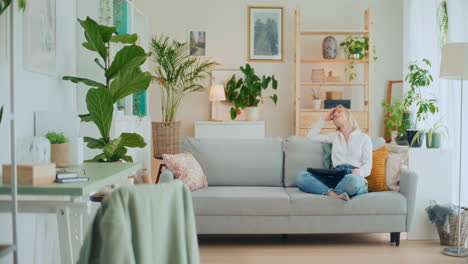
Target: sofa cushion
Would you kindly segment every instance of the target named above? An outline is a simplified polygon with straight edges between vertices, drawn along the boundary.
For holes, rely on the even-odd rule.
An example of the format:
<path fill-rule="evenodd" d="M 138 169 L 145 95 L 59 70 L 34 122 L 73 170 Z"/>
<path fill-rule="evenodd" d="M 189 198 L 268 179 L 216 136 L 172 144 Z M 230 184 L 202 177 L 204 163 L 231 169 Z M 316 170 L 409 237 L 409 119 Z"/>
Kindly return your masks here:
<path fill-rule="evenodd" d="M 351 200 L 346 202 L 339 199 L 330 197 L 323 195 L 316 195 L 303 192 L 297 188 L 285 188 L 290 196 L 292 205 L 292 215 L 313 216 L 338 215 L 405 215 L 407 211 L 406 204 L 406 198 L 400 193 L 390 191 L 382 192 L 367 193 L 362 195 L 355 196 Z"/>
<path fill-rule="evenodd" d="M 322 146 L 320 142 L 312 141 L 306 138 L 294 136 L 287 139 L 285 145 L 285 173 L 284 186 L 289 187 L 296 187 L 296 177 L 299 172 L 308 170 L 306 169 L 310 167 L 322 168 Z"/>
<path fill-rule="evenodd" d="M 290 215 L 291 209 L 290 199 L 284 187 L 267 187 L 223 186 L 209 186 L 208 188 L 196 190 L 191 193 L 195 212 L 196 215 L 209 215 L 254 216 L 279 216 Z"/>
<path fill-rule="evenodd" d="M 199 162 L 208 179 L 208 185 L 213 186 L 282 186 L 283 163 L 282 138 L 250 139 L 198 139 L 190 137 L 183 137 L 182 152 L 191 152 Z"/>

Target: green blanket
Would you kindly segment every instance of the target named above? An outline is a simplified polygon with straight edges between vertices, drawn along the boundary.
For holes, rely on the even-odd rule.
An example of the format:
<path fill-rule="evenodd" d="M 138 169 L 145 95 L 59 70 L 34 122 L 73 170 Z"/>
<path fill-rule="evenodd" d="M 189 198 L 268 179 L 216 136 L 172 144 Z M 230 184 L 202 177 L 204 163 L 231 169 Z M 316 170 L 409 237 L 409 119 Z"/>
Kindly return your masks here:
<path fill-rule="evenodd" d="M 200 262 L 199 257 L 197 237 L 191 195 L 188 189 L 180 180 L 169 183 L 154 185 L 144 185 L 119 188 L 103 201 L 82 246 L 78 264 L 99 264 L 103 263 L 122 264 L 152 264 L 156 263 L 167 264 L 192 264 Z"/>

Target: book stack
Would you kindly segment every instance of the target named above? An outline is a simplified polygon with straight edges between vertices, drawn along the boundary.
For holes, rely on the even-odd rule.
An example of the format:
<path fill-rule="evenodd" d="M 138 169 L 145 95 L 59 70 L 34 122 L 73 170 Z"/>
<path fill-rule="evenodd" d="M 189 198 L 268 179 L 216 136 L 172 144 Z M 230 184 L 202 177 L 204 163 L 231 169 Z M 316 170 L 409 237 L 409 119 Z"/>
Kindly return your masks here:
<path fill-rule="evenodd" d="M 89 181 L 89 178 L 87 177 L 79 177 L 77 172 L 57 172 L 57 174 L 55 182 L 60 183 L 67 183 L 84 182 Z"/>

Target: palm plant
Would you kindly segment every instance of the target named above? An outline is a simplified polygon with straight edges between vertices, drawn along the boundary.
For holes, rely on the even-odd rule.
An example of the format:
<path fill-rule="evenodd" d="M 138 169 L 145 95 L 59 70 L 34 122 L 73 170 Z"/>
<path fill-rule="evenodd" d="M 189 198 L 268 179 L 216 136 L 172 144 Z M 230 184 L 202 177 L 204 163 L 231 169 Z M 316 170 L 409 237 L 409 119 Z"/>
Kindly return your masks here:
<path fill-rule="evenodd" d="M 152 55 L 152 59 L 155 64 L 154 70 L 155 78 L 160 82 L 162 90 L 161 95 L 161 105 L 163 118 L 163 122 L 174 122 L 177 110 L 183 98 L 190 93 L 204 91 L 206 88 L 199 83 L 211 75 L 207 70 L 219 64 L 210 60 L 203 60 L 197 57 L 188 55 L 188 43 L 179 42 L 175 40 L 171 40 L 166 36 L 161 36 L 158 38 L 153 38 L 151 43 Z"/>

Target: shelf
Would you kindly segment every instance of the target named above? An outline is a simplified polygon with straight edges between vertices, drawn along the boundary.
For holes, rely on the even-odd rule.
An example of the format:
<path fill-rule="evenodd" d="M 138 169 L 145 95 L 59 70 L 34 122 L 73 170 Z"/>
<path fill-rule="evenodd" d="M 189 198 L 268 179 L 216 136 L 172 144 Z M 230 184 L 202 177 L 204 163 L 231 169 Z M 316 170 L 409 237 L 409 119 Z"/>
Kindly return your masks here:
<path fill-rule="evenodd" d="M 301 31 L 301 35 L 305 36 L 322 35 L 368 35 L 370 31 L 366 30 L 310 30 L 312 31 L 306 30 L 308 31 Z"/>
<path fill-rule="evenodd" d="M 301 86 L 366 86 L 369 84 L 365 83 L 321 83 L 305 82 L 301 82 Z"/>
<path fill-rule="evenodd" d="M 368 63 L 368 59 L 358 60 L 359 59 L 353 60 L 345 60 L 327 59 L 313 59 L 311 60 L 303 59 L 302 58 L 301 63 L 329 63 L 344 64 L 348 64 L 352 62 L 355 63 Z"/>
<path fill-rule="evenodd" d="M 301 108 L 300 111 L 303 112 L 327 112 L 331 109 L 313 109 Z M 350 109 L 349 111 L 353 113 L 362 112 L 367 112 L 367 110 L 360 110 Z"/>
<path fill-rule="evenodd" d="M 12 245 L 0 245 L 0 258 L 1 258 L 7 255 L 15 250 L 15 247 Z"/>

